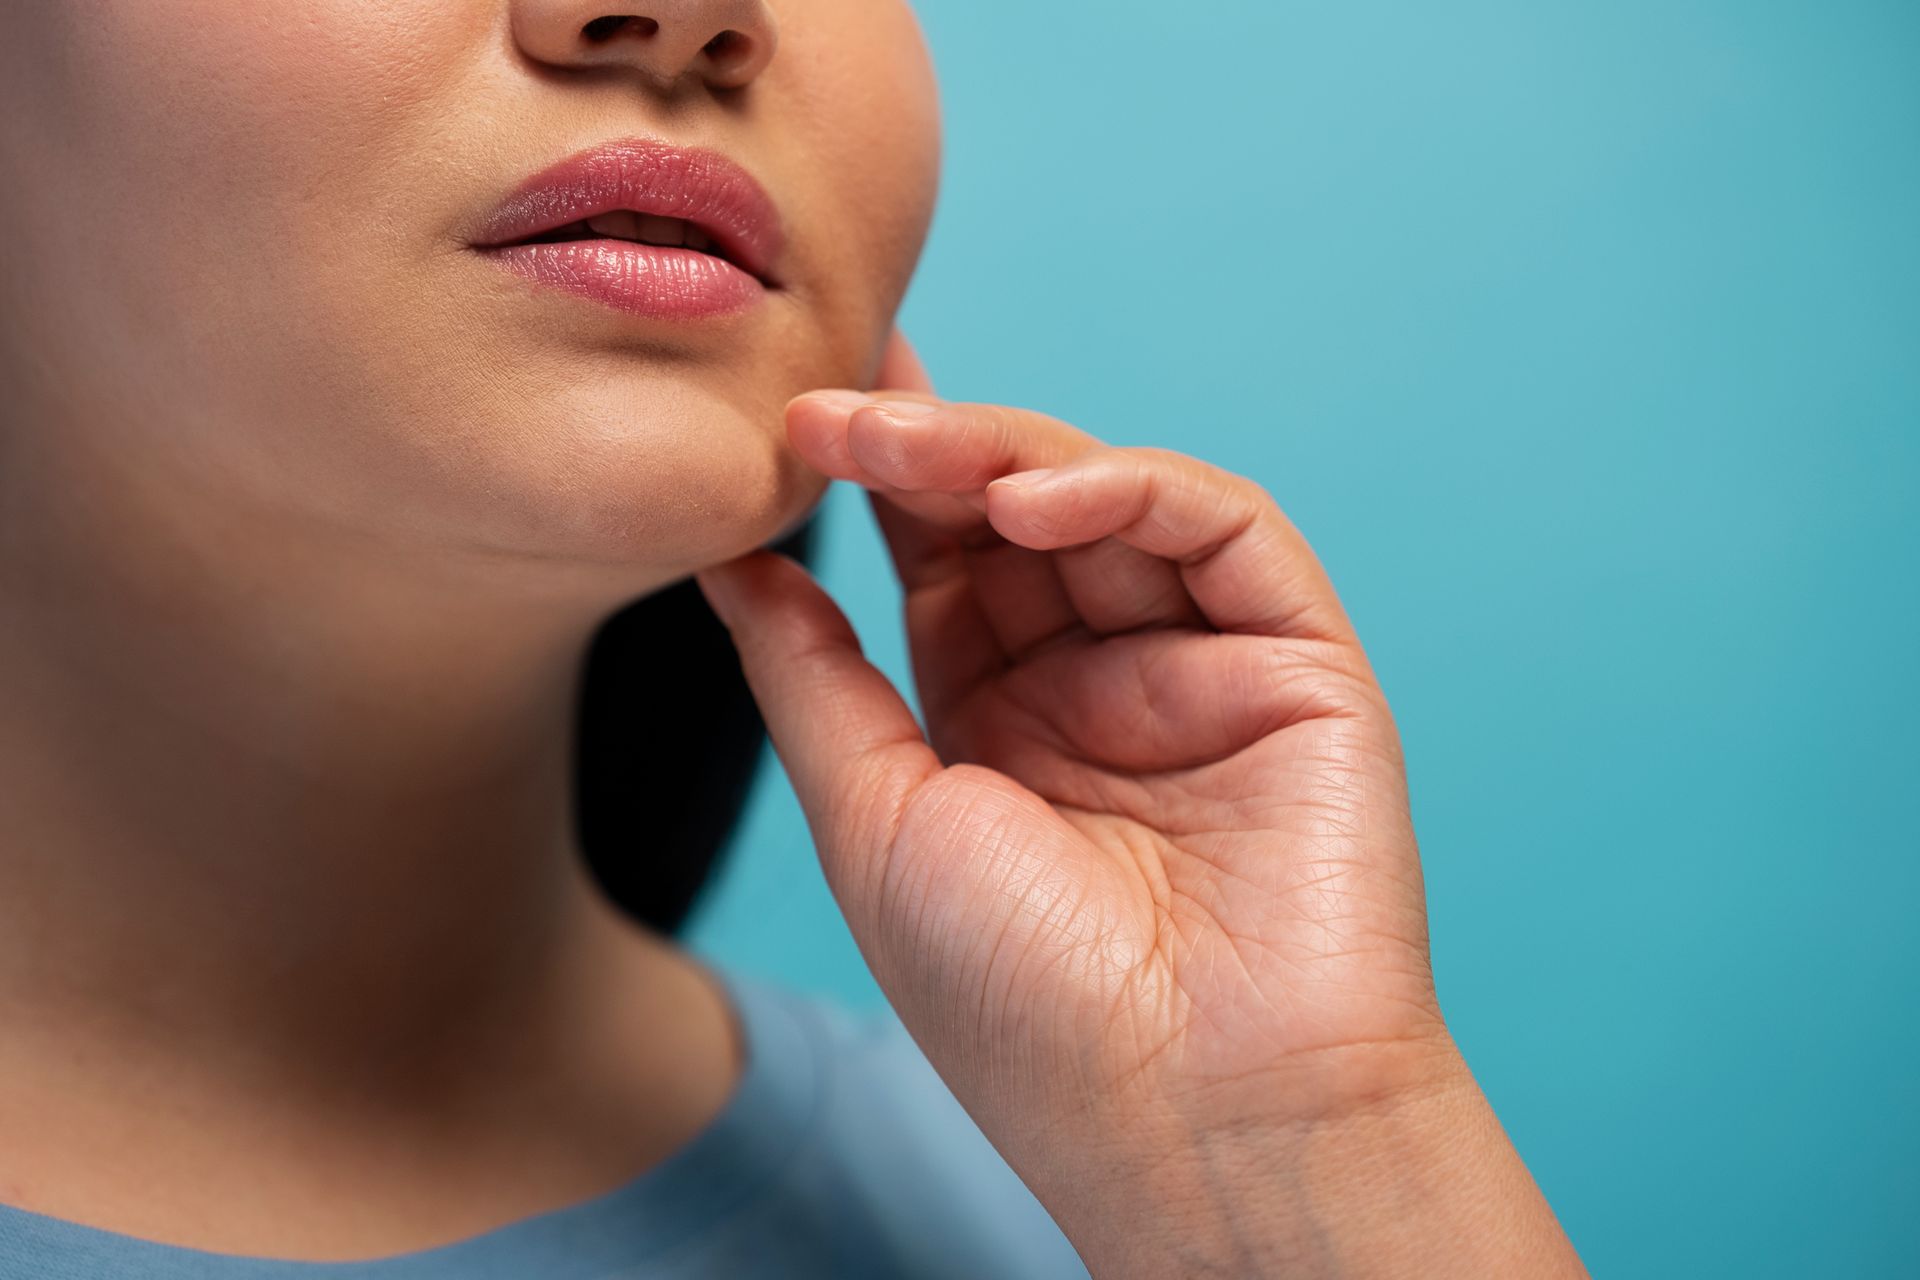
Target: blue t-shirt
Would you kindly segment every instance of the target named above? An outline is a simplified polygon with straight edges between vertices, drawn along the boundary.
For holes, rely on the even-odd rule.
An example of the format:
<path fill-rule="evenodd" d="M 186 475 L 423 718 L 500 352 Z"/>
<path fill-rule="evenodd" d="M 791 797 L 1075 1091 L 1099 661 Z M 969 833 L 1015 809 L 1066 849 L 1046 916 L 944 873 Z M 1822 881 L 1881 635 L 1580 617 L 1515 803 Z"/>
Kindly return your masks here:
<path fill-rule="evenodd" d="M 589 1201 L 515 1222 L 448 1245 L 366 1261 L 308 1262 L 242 1257 L 162 1244 L 0 1205 L 0 1277 L 40 1280 L 684 1280 L 688 1278 L 928 1277 L 937 1280 L 1086 1280 L 1087 1270 L 1049 1215 L 981 1134 L 890 1011 L 864 1016 L 782 986 L 715 968 L 745 1032 L 746 1060 L 734 1093 L 713 1121 L 663 1162 L 624 1185 Z"/>

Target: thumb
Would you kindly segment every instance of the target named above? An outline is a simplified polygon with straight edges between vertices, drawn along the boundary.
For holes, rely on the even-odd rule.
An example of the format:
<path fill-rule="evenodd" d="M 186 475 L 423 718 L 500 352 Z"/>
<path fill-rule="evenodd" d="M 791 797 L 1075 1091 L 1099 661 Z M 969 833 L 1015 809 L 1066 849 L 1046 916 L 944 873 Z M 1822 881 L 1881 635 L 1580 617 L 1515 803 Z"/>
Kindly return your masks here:
<path fill-rule="evenodd" d="M 868 902 L 904 810 L 917 788 L 942 767 L 906 703 L 886 676 L 864 658 L 858 636 L 840 608 L 801 564 L 786 555 L 763 549 L 695 574 L 700 590 L 729 632 L 776 751 L 806 815 L 830 886 L 843 907 Z"/>

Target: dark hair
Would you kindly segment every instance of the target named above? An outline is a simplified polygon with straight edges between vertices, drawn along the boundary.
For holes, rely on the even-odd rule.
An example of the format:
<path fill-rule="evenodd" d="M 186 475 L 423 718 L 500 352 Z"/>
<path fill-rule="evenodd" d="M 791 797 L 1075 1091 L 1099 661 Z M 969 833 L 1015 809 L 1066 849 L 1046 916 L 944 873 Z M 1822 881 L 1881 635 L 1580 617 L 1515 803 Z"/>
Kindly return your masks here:
<path fill-rule="evenodd" d="M 763 754 L 766 730 L 724 628 L 690 576 L 626 605 L 603 622 L 590 643 L 580 688 L 575 740 L 574 805 L 577 844 L 602 887 L 621 909 L 665 935 L 677 932 L 717 867 L 738 820 Z M 817 512 L 773 548 L 810 564 Z"/>

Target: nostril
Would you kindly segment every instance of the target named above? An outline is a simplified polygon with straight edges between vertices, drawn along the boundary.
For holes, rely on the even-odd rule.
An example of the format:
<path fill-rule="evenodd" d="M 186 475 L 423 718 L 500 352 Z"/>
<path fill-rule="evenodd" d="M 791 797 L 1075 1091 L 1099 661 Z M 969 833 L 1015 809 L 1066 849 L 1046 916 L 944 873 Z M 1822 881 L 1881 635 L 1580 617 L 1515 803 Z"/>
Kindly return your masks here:
<path fill-rule="evenodd" d="M 657 33 L 660 24 L 654 19 L 636 15 L 608 15 L 591 20 L 583 26 L 581 34 L 591 43 L 600 44 L 628 30 L 642 38 L 650 37 Z"/>
<path fill-rule="evenodd" d="M 751 50 L 751 41 L 744 33 L 730 29 L 721 31 L 703 46 L 703 52 L 716 63 L 723 64 L 740 61 Z"/>

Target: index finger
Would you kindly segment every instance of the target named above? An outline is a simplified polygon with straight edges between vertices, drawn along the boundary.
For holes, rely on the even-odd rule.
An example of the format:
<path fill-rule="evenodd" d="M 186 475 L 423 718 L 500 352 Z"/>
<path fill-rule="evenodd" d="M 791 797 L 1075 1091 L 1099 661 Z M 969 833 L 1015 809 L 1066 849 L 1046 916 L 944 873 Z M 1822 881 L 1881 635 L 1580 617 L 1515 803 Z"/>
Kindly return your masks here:
<path fill-rule="evenodd" d="M 970 497 L 971 523 L 979 523 L 984 507 L 977 498 L 989 481 L 1007 472 L 1056 465 L 1100 445 L 1097 437 L 1045 414 L 996 405 L 906 398 L 889 391 L 867 392 L 832 390 L 806 393 L 790 402 L 787 409 L 788 436 L 811 464 L 831 475 L 877 490 Z"/>
<path fill-rule="evenodd" d="M 1249 478 L 1177 451 L 1153 446 L 1101 447 L 1056 468 L 1005 476 L 988 489 L 988 515 L 995 528 L 1016 544 L 1035 550 L 1055 550 L 1116 538 L 1139 551 L 1175 564 L 1195 604 L 1219 630 L 1342 642 L 1354 641 L 1352 625 L 1313 549 L 1264 488 Z"/>

